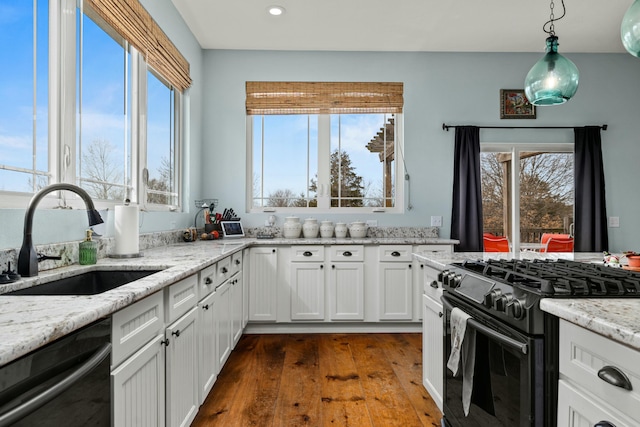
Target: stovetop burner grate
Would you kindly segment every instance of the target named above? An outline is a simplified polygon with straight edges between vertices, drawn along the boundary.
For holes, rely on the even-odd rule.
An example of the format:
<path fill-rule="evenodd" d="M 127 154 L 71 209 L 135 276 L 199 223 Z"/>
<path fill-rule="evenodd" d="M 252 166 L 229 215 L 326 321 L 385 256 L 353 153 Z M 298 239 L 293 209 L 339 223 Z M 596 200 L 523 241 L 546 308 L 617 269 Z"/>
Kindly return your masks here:
<path fill-rule="evenodd" d="M 463 269 L 491 278 L 499 280 L 549 296 L 561 297 L 565 296 L 578 297 L 640 297 L 640 275 L 626 270 L 599 265 L 567 260 L 511 260 L 466 261 L 462 265 Z"/>

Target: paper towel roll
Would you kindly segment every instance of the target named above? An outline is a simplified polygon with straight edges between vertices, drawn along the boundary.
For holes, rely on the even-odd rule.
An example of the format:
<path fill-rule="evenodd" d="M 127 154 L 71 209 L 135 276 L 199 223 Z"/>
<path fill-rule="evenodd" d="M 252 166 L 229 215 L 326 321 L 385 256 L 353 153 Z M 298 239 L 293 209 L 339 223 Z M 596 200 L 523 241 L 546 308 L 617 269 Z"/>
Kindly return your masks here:
<path fill-rule="evenodd" d="M 115 254 L 120 255 L 134 255 L 139 253 L 139 213 L 137 205 L 130 205 L 126 206 L 115 206 Z"/>

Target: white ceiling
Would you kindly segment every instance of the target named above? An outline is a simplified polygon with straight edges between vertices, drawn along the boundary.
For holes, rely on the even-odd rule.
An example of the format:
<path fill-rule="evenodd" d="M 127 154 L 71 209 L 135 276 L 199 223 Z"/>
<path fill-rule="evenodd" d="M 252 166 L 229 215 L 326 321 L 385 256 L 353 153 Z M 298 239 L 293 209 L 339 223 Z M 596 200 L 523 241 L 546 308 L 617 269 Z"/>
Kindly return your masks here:
<path fill-rule="evenodd" d="M 172 0 L 178 10 L 204 49 L 384 51 L 483 52 L 544 52 L 546 34 L 542 30 L 542 24 L 549 19 L 549 1 L 528 0 L 252 0 Z M 565 0 L 567 15 L 555 24 L 556 34 L 559 38 L 560 52 L 625 52 L 620 40 L 620 21 L 633 0 Z M 278 17 L 269 16 L 266 11 L 267 7 L 275 4 L 283 6 L 287 13 Z M 561 14 L 562 8 L 560 0 L 555 0 L 556 17 Z"/>

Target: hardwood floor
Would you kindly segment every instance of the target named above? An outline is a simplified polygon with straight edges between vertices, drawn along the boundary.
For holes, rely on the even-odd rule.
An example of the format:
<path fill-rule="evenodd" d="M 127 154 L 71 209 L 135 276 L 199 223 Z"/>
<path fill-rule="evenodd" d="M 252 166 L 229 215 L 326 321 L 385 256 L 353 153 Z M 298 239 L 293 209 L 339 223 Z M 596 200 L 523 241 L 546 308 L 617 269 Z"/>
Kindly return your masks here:
<path fill-rule="evenodd" d="M 421 333 L 409 334 L 318 334 L 244 335 L 226 363 L 213 388 L 200 410 L 192 426 L 315 426 L 377 426 L 384 427 L 439 426 L 441 413 L 422 385 Z"/>

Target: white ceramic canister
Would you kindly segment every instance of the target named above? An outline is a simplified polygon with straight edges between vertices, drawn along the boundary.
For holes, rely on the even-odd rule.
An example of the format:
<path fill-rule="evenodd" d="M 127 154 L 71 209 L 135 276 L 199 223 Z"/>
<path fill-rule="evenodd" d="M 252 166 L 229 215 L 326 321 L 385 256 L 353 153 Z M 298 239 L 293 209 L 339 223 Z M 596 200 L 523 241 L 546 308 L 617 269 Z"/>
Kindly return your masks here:
<path fill-rule="evenodd" d="M 302 230 L 302 225 L 298 217 L 286 217 L 283 227 L 283 234 L 284 238 L 299 238 Z"/>
<path fill-rule="evenodd" d="M 319 226 L 316 218 L 307 218 L 302 226 L 303 234 L 305 238 L 317 238 L 318 236 Z"/>
<path fill-rule="evenodd" d="M 334 229 L 336 239 L 337 238 L 346 238 L 347 233 L 348 229 L 346 223 L 343 223 L 337 222 Z"/>
<path fill-rule="evenodd" d="M 330 221 L 322 221 L 320 227 L 320 236 L 323 238 L 330 238 L 333 236 L 334 230 L 334 226 L 332 222 Z"/>
<path fill-rule="evenodd" d="M 352 239 L 353 238 L 362 238 L 366 237 L 367 231 L 367 226 L 365 222 L 361 222 L 358 221 L 351 223 L 349 227 L 349 233 Z"/>

